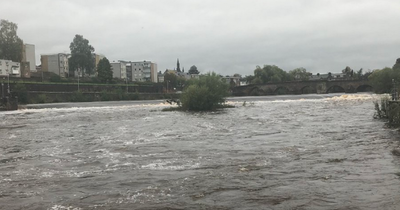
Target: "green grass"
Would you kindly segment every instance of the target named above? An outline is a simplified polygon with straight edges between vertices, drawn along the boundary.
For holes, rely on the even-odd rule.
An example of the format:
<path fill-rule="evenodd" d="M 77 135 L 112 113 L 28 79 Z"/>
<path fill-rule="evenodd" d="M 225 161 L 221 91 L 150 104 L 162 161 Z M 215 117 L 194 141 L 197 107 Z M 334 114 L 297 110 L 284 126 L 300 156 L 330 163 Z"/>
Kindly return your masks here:
<path fill-rule="evenodd" d="M 13 83 L 30 84 L 41 84 L 56 85 L 60 84 L 61 85 L 78 85 L 78 83 L 70 82 L 45 82 L 27 81 L 10 81 L 11 84 L 11 82 Z M 122 87 L 131 86 L 139 86 L 139 84 L 113 84 L 95 83 L 81 83 L 80 81 L 79 85 L 84 85 L 101 86 L 118 86 Z M 149 84 L 149 85 L 140 84 L 140 86 L 153 86 Z"/>

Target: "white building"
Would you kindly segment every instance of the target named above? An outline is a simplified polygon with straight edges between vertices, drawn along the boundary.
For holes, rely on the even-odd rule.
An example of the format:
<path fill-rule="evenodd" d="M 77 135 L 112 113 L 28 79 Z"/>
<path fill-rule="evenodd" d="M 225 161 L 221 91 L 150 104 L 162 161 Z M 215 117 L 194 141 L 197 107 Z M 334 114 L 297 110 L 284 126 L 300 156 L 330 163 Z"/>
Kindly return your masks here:
<path fill-rule="evenodd" d="M 14 77 L 21 77 L 21 72 L 20 63 L 18 62 L 14 62 L 10 60 L 0 60 L 0 76 L 9 76 L 7 75 Z"/>
<path fill-rule="evenodd" d="M 69 54 L 59 53 L 57 54 L 43 55 L 41 55 L 41 67 L 43 72 L 52 72 L 60 76 L 61 77 L 68 77 L 69 71 L 69 67 L 68 62 Z"/>
<path fill-rule="evenodd" d="M 132 72 L 131 75 L 131 81 L 141 81 L 139 82 L 150 81 L 155 83 L 159 82 L 158 81 L 157 75 L 158 77 L 157 68 L 157 64 L 150 61 L 143 61 L 141 62 L 130 62 L 129 64 Z"/>
<path fill-rule="evenodd" d="M 36 64 L 35 49 L 35 45 L 31 44 L 24 44 L 23 47 L 22 58 L 22 62 L 26 62 L 29 63 L 29 68 L 30 72 L 36 72 Z"/>
<path fill-rule="evenodd" d="M 241 83 L 240 82 L 241 77 L 235 76 L 224 76 L 226 77 L 222 77 L 222 81 L 223 80 L 228 84 L 234 86 L 240 86 Z"/>
<path fill-rule="evenodd" d="M 127 74 L 126 67 L 127 63 L 122 61 L 117 61 L 119 62 L 114 62 L 110 63 L 112 68 L 113 74 L 113 78 L 123 79 L 127 79 Z"/>
<path fill-rule="evenodd" d="M 346 74 L 344 73 L 331 73 L 329 77 L 329 73 L 323 74 L 319 74 L 319 73 L 315 75 L 310 75 L 309 78 L 309 80 L 328 80 L 326 79 L 337 80 L 346 79 Z"/>

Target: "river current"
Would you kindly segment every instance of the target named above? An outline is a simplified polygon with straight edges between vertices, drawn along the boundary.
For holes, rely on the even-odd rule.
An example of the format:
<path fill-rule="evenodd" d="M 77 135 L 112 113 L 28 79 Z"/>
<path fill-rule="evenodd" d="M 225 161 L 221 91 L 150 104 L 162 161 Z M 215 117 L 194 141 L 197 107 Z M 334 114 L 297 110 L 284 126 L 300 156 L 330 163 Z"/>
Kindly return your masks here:
<path fill-rule="evenodd" d="M 170 106 L 161 102 L 134 102 L 86 103 L 33 106 L 29 109 L 0 113 L 0 209 L 39 209 L 62 210 L 109 209 L 316 209 L 359 210 L 363 209 L 400 209 L 400 158 L 390 152 L 399 146 L 399 135 L 396 131 L 386 127 L 382 121 L 373 119 L 374 107 L 372 102 L 376 96 L 368 94 L 352 95 L 316 95 L 302 96 L 231 98 L 229 103 L 237 107 L 216 112 L 206 113 L 162 112 L 162 108 Z"/>

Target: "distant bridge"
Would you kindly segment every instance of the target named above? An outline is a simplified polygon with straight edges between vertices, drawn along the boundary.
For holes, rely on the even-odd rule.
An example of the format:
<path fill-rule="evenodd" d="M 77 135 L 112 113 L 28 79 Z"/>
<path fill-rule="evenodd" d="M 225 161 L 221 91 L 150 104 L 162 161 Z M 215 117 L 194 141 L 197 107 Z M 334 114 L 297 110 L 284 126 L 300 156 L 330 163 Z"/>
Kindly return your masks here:
<path fill-rule="evenodd" d="M 372 91 L 373 88 L 367 80 L 313 80 L 311 81 L 296 81 L 273 83 L 262 84 L 258 84 L 243 86 L 239 86 L 232 89 L 233 95 L 238 96 L 252 96 L 271 95 L 294 94 L 305 94 L 318 93 L 316 94 L 335 93 L 341 92 L 348 93 L 363 92 Z"/>

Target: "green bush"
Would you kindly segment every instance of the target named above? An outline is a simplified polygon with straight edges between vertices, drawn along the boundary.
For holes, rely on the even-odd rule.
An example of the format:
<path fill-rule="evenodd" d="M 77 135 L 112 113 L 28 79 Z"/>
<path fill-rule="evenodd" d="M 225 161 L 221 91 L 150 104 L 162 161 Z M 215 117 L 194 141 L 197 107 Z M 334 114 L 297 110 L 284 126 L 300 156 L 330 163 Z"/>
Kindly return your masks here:
<path fill-rule="evenodd" d="M 92 80 L 89 82 L 93 83 L 98 84 L 102 83 L 101 82 L 98 77 L 93 77 L 89 79 L 91 79 Z"/>
<path fill-rule="evenodd" d="M 75 92 L 71 95 L 71 99 L 69 99 L 73 102 L 82 102 L 87 101 L 82 93 L 83 92 L 78 91 L 76 92 Z"/>
<path fill-rule="evenodd" d="M 394 103 L 389 103 L 388 111 L 387 112 L 388 120 L 388 124 L 391 126 L 397 127 L 400 126 L 400 104 L 396 102 L 392 102 Z"/>
<path fill-rule="evenodd" d="M 137 93 L 133 93 L 135 94 L 130 94 L 128 98 L 130 99 L 128 100 L 140 100 L 140 95 Z"/>
<path fill-rule="evenodd" d="M 51 75 L 49 81 L 52 82 L 58 83 L 63 82 L 61 77 L 59 75 L 53 74 L 55 75 Z"/>
<path fill-rule="evenodd" d="M 225 102 L 225 98 L 228 94 L 229 85 L 225 82 L 221 80 L 221 77 L 214 73 L 209 73 L 202 76 L 198 79 L 194 79 L 189 81 L 187 88 L 185 88 L 180 98 L 181 106 L 183 110 L 194 111 L 205 111 L 214 110 L 222 106 Z"/>
<path fill-rule="evenodd" d="M 45 94 L 40 94 L 39 96 L 38 94 L 38 98 L 37 102 L 40 103 L 46 103 L 47 102 L 47 98 Z"/>
<path fill-rule="evenodd" d="M 100 94 L 100 100 L 103 101 L 111 101 L 112 99 L 112 93 L 106 92 L 108 91 L 103 90 Z"/>
<path fill-rule="evenodd" d="M 116 96 L 118 100 L 127 100 L 127 97 L 125 92 L 120 88 L 116 88 L 113 92 Z"/>
<path fill-rule="evenodd" d="M 14 95 L 16 95 L 18 98 L 18 102 L 22 104 L 27 104 L 28 102 L 28 93 L 26 88 L 24 84 L 18 83 L 17 83 L 14 87 L 12 91 Z"/>
<path fill-rule="evenodd" d="M 387 112 L 389 104 L 389 100 L 390 100 L 388 96 L 384 96 L 379 99 L 381 100 L 377 100 L 373 102 L 375 107 L 376 113 L 374 114 L 374 118 L 385 119 L 389 118 L 388 117 Z"/>

